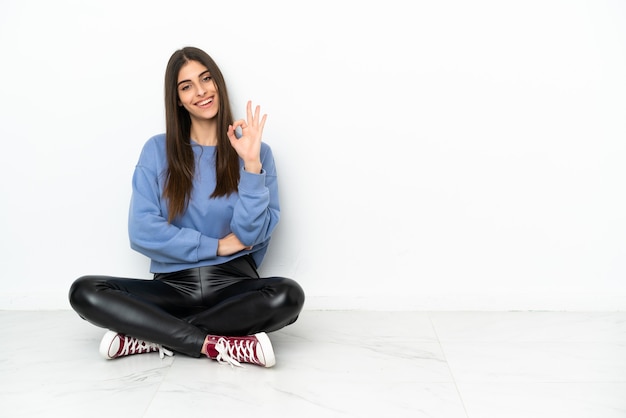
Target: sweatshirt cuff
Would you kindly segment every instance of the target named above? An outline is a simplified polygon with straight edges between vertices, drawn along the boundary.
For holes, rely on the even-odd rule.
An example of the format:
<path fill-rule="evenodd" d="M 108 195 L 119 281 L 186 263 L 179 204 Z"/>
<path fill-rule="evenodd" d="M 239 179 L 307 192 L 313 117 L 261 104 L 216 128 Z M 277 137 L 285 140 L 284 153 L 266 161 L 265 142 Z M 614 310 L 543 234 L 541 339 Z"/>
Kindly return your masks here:
<path fill-rule="evenodd" d="M 197 250 L 197 261 L 215 258 L 217 256 L 218 244 L 218 240 L 213 238 L 208 237 L 204 235 L 200 235 L 200 238 Z"/>
<path fill-rule="evenodd" d="M 265 181 L 266 173 L 264 168 L 261 169 L 261 173 L 258 174 L 247 172 L 242 167 L 241 169 L 239 187 L 240 190 L 253 193 L 255 192 L 262 193 L 265 188 Z"/>

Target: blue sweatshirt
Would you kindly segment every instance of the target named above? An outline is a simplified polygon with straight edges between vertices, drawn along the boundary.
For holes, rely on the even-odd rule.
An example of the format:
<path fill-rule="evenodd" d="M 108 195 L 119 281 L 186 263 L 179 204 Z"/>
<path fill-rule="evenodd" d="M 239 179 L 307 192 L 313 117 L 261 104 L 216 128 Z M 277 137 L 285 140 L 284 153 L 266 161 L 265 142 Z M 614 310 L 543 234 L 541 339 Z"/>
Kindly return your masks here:
<path fill-rule="evenodd" d="M 271 148 L 265 143 L 261 144 L 262 173 L 258 174 L 246 172 L 240 159 L 240 180 L 237 192 L 227 197 L 209 198 L 216 185 L 215 164 L 215 146 L 203 146 L 191 141 L 195 159 L 195 173 L 192 192 L 187 210 L 170 224 L 167 220 L 168 216 L 167 201 L 162 197 L 167 165 L 165 133 L 149 138 L 143 148 L 134 172 L 128 225 L 131 248 L 151 258 L 151 273 L 173 272 L 185 269 L 223 263 L 241 255 L 251 254 L 259 268 L 266 253 L 272 233 L 279 221 L 280 213 L 276 170 Z M 244 245 L 254 247 L 229 256 L 217 256 L 218 241 L 232 231 Z"/>

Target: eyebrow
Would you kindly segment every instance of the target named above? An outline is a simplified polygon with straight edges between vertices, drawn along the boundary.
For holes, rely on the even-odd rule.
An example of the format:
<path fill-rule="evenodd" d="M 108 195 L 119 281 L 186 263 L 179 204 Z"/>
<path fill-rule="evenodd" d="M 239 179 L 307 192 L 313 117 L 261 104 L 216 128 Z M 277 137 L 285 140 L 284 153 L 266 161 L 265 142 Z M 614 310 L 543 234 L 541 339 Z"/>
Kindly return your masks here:
<path fill-rule="evenodd" d="M 182 80 L 177 83 L 177 87 L 184 83 L 191 82 L 191 80 Z M 198 78 L 200 78 L 204 75 L 208 73 L 210 74 L 210 72 L 211 71 L 207 70 L 198 75 Z"/>

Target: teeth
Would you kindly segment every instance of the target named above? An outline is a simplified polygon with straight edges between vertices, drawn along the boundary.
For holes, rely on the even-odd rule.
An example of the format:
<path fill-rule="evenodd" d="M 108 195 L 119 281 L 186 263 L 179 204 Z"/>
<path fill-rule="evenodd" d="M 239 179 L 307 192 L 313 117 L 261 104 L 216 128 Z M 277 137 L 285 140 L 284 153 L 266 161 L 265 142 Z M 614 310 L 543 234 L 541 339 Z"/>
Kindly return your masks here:
<path fill-rule="evenodd" d="M 203 106 L 211 102 L 212 101 L 211 99 L 207 99 L 207 100 L 197 103 L 201 106 Z"/>

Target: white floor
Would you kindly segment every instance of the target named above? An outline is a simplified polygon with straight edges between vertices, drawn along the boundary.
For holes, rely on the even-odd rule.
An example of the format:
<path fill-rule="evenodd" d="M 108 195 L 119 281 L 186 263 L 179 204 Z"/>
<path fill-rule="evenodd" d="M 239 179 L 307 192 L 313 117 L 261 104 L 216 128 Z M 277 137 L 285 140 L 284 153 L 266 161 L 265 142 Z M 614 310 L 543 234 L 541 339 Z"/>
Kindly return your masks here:
<path fill-rule="evenodd" d="M 541 418 L 599 418 L 626 417 L 626 313 L 501 312 L 497 313 L 422 312 L 304 311 L 297 323 L 271 335 L 278 363 L 270 369 L 249 365 L 241 370 L 206 359 L 194 359 L 179 355 L 161 360 L 156 353 L 132 356 L 110 361 L 100 358 L 97 349 L 103 331 L 83 321 L 71 311 L 0 311 L 0 417 L 192 417 L 334 417 Z"/>

